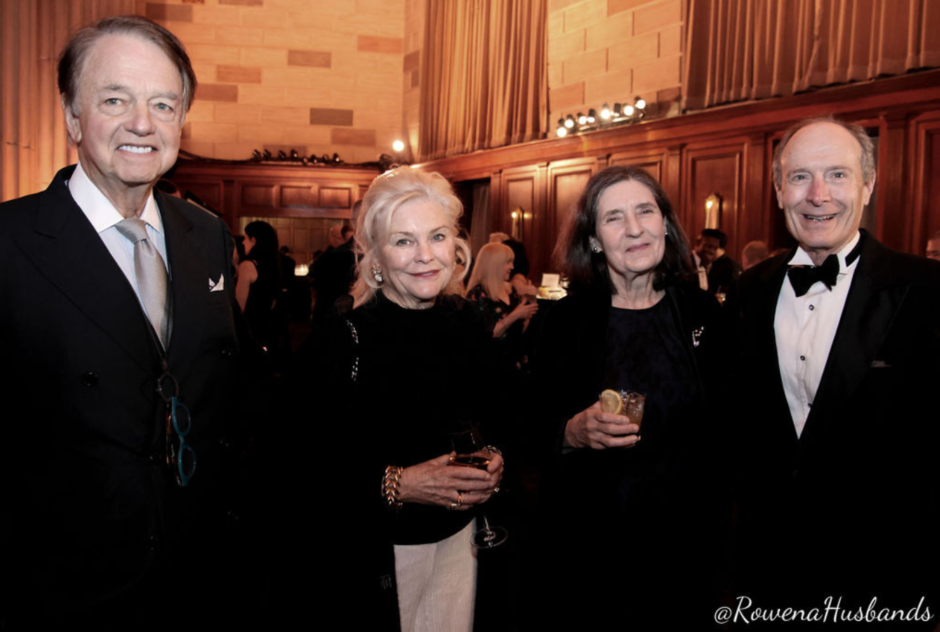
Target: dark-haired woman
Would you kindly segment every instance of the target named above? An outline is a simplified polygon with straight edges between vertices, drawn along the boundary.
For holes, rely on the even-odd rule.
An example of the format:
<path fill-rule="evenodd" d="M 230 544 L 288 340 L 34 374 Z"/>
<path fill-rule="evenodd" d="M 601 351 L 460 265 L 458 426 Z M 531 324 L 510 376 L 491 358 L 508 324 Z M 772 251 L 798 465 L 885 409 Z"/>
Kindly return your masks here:
<path fill-rule="evenodd" d="M 236 287 L 236 299 L 248 323 L 254 337 L 262 345 L 270 349 L 277 341 L 278 329 L 275 309 L 281 284 L 280 277 L 279 249 L 277 233 L 271 225 L 263 221 L 253 221 L 245 226 L 244 248 L 245 254 L 238 266 L 238 279 Z"/>
<path fill-rule="evenodd" d="M 551 613 L 585 629 L 624 628 L 634 624 L 639 629 L 704 629 L 709 591 L 707 557 L 712 491 L 708 461 L 715 429 L 707 410 L 719 373 L 715 354 L 720 343 L 718 303 L 696 286 L 686 237 L 660 184 L 642 169 L 613 166 L 596 174 L 588 183 L 559 246 L 561 261 L 570 285 L 569 296 L 547 313 L 535 364 L 542 408 L 539 421 L 548 427 L 557 457 L 545 485 L 546 516 L 543 522 L 545 551 L 557 551 L 542 575 L 547 578 L 545 592 L 568 605 L 561 614 Z M 597 396 L 606 389 L 642 392 L 647 396 L 642 420 L 602 411 Z"/>

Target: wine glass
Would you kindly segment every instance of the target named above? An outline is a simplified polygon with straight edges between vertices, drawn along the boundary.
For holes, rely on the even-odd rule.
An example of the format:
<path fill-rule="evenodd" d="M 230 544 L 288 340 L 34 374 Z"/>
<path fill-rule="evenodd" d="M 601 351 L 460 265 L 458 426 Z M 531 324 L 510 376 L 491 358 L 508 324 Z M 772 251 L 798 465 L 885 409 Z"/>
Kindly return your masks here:
<path fill-rule="evenodd" d="M 486 471 L 493 454 L 485 447 L 478 429 L 473 424 L 464 424 L 462 428 L 452 433 L 452 442 L 454 454 L 450 460 L 450 466 L 471 467 Z M 473 534 L 471 541 L 472 545 L 478 548 L 493 548 L 502 544 L 508 539 L 507 529 L 500 527 L 491 527 L 484 511 L 481 510 L 480 515 L 482 519 L 484 526 Z M 465 493 L 458 490 L 460 494 Z"/>

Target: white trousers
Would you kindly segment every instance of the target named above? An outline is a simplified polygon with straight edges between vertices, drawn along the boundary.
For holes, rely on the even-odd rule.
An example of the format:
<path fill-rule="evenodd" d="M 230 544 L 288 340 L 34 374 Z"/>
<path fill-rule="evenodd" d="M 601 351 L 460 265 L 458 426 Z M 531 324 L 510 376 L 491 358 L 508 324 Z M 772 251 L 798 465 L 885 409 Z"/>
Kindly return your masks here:
<path fill-rule="evenodd" d="M 394 545 L 400 619 L 402 632 L 472 632 L 473 621 L 477 567 L 476 553 L 470 541 L 474 528 L 473 521 L 466 528 L 441 542 L 421 545 Z"/>

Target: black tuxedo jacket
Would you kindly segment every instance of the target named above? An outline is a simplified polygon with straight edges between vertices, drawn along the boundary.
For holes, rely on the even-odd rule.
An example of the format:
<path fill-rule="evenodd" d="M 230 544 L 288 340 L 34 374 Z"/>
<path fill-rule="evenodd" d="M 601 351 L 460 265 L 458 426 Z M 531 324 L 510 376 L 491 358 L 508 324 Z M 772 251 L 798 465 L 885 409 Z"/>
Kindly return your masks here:
<path fill-rule="evenodd" d="M 4 606 L 13 625 L 24 612 L 30 622 L 120 612 L 121 608 L 153 607 L 140 591 L 168 589 L 180 605 L 194 602 L 185 594 L 208 576 L 207 547 L 217 529 L 219 471 L 224 426 L 231 397 L 237 348 L 230 274 L 232 239 L 222 220 L 181 200 L 156 193 L 165 231 L 172 300 L 172 333 L 166 352 L 166 365 L 179 382 L 181 399 L 192 412 L 193 427 L 186 440 L 197 452 L 197 470 L 187 489 L 176 489 L 165 462 L 165 405 L 154 389 L 162 368 L 162 354 L 133 289 L 70 194 L 66 182 L 73 168 L 61 170 L 46 191 L 0 205 L 0 390 L 4 401 L 0 558 Z M 150 593 L 151 602 L 163 598 Z"/>
<path fill-rule="evenodd" d="M 938 425 L 935 389 L 940 385 L 940 264 L 889 250 L 863 232 L 862 252 L 811 411 L 801 437 L 797 438 L 780 377 L 774 327 L 777 299 L 786 275 L 788 256 L 775 257 L 742 275 L 738 294 L 729 298 L 729 312 L 739 320 L 739 359 L 733 403 L 737 405 L 733 435 L 739 509 L 738 588 L 788 607 L 794 599 L 805 599 L 822 608 L 825 595 L 845 595 L 844 606 L 866 606 L 873 596 L 882 604 L 912 609 L 923 595 L 933 600 L 930 608 L 935 614 L 938 549 Z"/>

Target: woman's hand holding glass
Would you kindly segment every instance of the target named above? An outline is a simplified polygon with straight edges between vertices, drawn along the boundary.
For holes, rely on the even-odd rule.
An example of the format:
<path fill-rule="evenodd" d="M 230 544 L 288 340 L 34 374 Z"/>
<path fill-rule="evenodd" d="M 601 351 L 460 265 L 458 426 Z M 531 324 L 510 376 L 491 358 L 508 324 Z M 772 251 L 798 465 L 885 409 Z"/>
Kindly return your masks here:
<path fill-rule="evenodd" d="M 602 412 L 600 402 L 595 402 L 592 406 L 577 414 L 567 422 L 564 434 L 564 446 L 572 448 L 588 448 L 598 450 L 614 448 L 631 448 L 640 440 L 639 434 L 639 426 L 634 424 L 626 415 Z"/>
<path fill-rule="evenodd" d="M 500 338 L 512 324 L 521 319 L 528 327 L 528 323 L 538 310 L 538 305 L 534 302 L 530 303 L 524 300 L 510 313 L 503 317 L 496 325 L 494 329 L 494 337 Z"/>
<path fill-rule="evenodd" d="M 399 485 L 399 496 L 402 502 L 410 502 L 442 506 L 450 509 L 463 510 L 487 501 L 499 486 L 503 472 L 503 459 L 498 453 L 491 453 L 490 461 L 485 471 L 471 467 L 454 467 L 450 462 L 455 453 L 451 453 L 405 468 L 402 473 Z"/>

